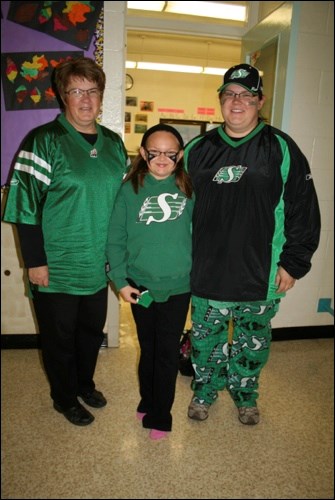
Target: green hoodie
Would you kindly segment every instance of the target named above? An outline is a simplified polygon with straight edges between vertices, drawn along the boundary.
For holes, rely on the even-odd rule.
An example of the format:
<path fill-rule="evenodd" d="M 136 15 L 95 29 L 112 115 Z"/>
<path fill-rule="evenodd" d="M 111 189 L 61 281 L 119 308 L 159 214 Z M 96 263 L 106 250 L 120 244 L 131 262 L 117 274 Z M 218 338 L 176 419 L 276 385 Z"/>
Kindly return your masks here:
<path fill-rule="evenodd" d="M 139 188 L 138 195 L 134 191 L 130 181 L 123 184 L 116 200 L 109 226 L 107 248 L 107 260 L 109 265 L 108 276 L 114 283 L 118 291 L 128 284 L 125 278 L 130 278 L 139 286 L 143 286 L 149 290 L 155 301 L 160 302 L 166 301 L 170 296 L 190 291 L 190 274 L 192 258 L 191 251 L 192 244 L 191 227 L 193 200 L 187 198 L 176 186 L 174 175 L 162 180 L 158 180 L 148 173 L 144 182 L 144 186 Z"/>

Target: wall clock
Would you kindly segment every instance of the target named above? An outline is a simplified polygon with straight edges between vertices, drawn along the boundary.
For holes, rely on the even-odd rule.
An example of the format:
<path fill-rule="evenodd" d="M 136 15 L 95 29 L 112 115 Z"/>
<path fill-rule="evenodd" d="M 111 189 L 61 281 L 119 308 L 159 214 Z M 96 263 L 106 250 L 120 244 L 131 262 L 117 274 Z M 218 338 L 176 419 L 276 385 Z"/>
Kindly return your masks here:
<path fill-rule="evenodd" d="M 133 80 L 132 76 L 128 74 L 126 74 L 125 87 L 126 90 L 130 90 L 133 86 L 134 81 Z"/>

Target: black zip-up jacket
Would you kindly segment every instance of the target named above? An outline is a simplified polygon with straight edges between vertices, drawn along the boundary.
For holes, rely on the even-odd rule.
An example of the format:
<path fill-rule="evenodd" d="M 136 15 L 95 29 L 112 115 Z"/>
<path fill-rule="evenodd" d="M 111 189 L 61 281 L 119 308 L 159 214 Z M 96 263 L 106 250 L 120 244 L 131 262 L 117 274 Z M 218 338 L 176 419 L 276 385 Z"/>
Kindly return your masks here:
<path fill-rule="evenodd" d="M 274 299 L 286 295 L 276 293 L 275 276 L 280 265 L 293 277 L 299 279 L 311 269 L 311 258 L 318 246 L 320 234 L 320 211 L 308 161 L 295 143 L 287 134 L 261 121 L 256 128 L 244 138 L 233 140 L 225 132 L 222 126 L 194 139 L 186 146 L 184 159 L 186 168 L 191 176 L 195 195 L 195 203 L 193 219 L 193 265 L 191 277 L 192 293 L 197 296 L 219 301 L 257 301 Z"/>

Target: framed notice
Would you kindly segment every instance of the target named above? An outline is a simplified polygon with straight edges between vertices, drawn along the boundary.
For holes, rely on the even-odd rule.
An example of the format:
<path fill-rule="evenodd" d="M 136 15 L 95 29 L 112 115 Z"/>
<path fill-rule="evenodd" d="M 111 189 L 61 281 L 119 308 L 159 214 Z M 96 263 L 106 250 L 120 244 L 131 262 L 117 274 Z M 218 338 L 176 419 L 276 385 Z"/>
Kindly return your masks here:
<path fill-rule="evenodd" d="M 204 133 L 206 130 L 206 122 L 203 121 L 191 120 L 163 119 L 160 119 L 160 123 L 165 123 L 170 125 L 177 129 L 181 135 L 185 144 L 187 144 L 190 140 L 199 135 Z"/>

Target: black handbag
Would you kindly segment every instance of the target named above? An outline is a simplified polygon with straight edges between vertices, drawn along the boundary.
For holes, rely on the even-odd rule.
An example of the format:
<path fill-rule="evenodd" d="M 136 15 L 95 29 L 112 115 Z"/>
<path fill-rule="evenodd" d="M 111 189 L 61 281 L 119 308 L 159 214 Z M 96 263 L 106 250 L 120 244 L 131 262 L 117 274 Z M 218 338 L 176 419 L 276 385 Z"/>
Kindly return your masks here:
<path fill-rule="evenodd" d="M 190 336 L 191 330 L 184 330 L 180 340 L 179 357 L 179 370 L 182 375 L 187 376 L 194 376 L 194 372 L 191 360 L 191 343 Z"/>

